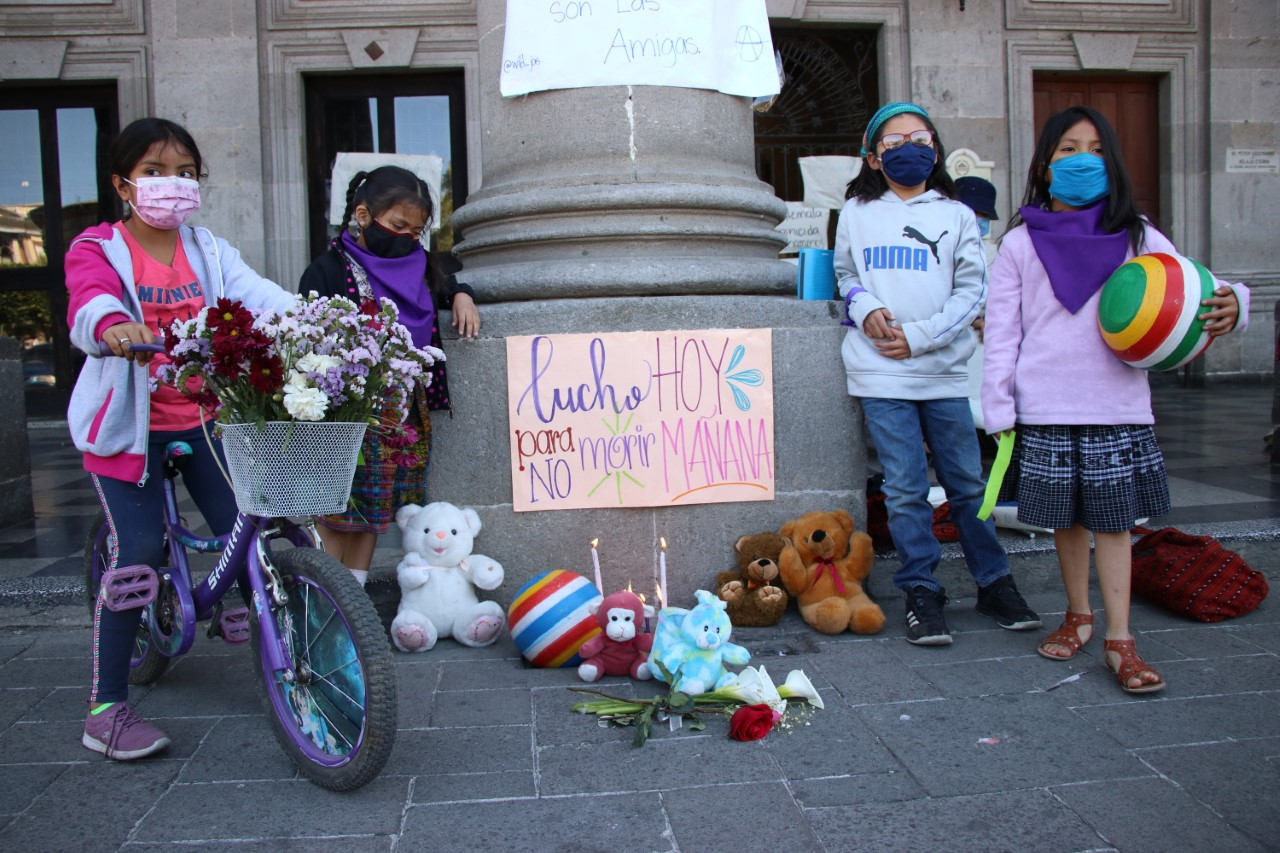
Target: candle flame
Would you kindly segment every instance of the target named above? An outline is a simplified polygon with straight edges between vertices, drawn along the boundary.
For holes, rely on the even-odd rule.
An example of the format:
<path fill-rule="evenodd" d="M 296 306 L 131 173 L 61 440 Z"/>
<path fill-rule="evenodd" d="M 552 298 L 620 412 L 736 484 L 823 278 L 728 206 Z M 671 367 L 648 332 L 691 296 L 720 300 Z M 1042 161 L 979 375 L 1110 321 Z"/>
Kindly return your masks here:
<path fill-rule="evenodd" d="M 595 539 L 592 539 L 590 544 L 593 549 L 596 548 L 599 540 L 598 538 L 593 538 Z"/>
<path fill-rule="evenodd" d="M 656 594 L 657 600 L 659 604 L 659 609 L 665 608 L 665 600 L 664 602 L 662 591 L 660 587 L 656 587 Z"/>
<path fill-rule="evenodd" d="M 667 546 L 665 540 L 665 538 L 660 537 L 660 545 L 662 550 L 665 550 Z"/>
<path fill-rule="evenodd" d="M 638 593 L 637 596 L 642 604 L 648 603 L 646 597 L 643 593 Z"/>
<path fill-rule="evenodd" d="M 632 582 L 630 580 L 628 583 L 627 592 L 633 592 Z"/>

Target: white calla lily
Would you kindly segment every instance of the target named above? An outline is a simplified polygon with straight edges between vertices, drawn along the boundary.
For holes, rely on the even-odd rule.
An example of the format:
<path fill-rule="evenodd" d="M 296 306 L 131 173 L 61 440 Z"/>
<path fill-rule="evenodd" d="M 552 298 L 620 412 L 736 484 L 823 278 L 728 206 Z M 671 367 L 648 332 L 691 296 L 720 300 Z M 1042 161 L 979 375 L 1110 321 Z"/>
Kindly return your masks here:
<path fill-rule="evenodd" d="M 819 693 L 810 680 L 802 670 L 792 670 L 786 677 L 783 686 L 776 691 L 785 699 L 802 699 L 818 709 L 824 708 L 824 703 Z"/>

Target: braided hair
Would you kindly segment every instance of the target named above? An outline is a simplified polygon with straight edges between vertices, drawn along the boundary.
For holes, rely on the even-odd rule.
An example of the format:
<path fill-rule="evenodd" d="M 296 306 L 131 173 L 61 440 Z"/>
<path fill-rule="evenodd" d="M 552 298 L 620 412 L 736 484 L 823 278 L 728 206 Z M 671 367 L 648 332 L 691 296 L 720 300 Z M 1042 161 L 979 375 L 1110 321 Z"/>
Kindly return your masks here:
<path fill-rule="evenodd" d="M 428 228 L 433 221 L 435 211 L 428 185 L 414 173 L 401 167 L 388 165 L 368 171 L 357 172 L 349 183 L 342 222 L 348 229 L 354 224 L 353 215 L 356 207 L 362 205 L 368 209 L 370 216 L 376 219 L 392 208 L 401 205 L 418 208 L 424 212 Z M 449 305 L 449 297 L 446 291 L 445 277 L 438 263 L 429 262 L 427 268 L 427 282 L 438 304 Z"/>

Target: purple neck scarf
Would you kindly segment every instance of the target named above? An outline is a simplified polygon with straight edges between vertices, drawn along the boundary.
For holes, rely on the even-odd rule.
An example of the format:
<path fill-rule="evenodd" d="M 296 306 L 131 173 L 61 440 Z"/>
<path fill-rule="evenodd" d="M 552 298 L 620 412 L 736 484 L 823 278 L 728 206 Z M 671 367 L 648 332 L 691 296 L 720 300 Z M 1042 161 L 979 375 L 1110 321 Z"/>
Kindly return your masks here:
<path fill-rule="evenodd" d="M 387 298 L 394 302 L 399 310 L 399 322 L 410 331 L 415 347 L 421 348 L 430 345 L 436 318 L 436 312 L 432 297 L 425 280 L 428 258 L 426 251 L 415 252 L 400 258 L 382 258 L 370 252 L 345 231 L 341 234 L 342 248 L 365 269 L 375 299 Z"/>
<path fill-rule="evenodd" d="M 1125 230 L 1107 234 L 1101 231 L 1101 221 L 1106 200 L 1082 209 L 1052 212 L 1033 206 L 1021 207 L 1019 213 L 1027 227 L 1034 248 L 1048 275 L 1055 297 L 1072 314 L 1076 314 L 1102 286 L 1108 278 L 1127 258 L 1130 237 Z"/>

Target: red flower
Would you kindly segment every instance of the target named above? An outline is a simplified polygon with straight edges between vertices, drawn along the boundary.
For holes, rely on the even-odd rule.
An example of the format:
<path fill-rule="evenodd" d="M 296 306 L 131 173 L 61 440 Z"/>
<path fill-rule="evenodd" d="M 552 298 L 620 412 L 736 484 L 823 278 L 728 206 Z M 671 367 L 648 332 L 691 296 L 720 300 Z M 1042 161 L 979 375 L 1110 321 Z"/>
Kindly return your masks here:
<path fill-rule="evenodd" d="M 237 332 L 242 335 L 252 330 L 254 319 L 252 313 L 245 308 L 241 302 L 220 298 L 213 308 L 209 309 L 206 315 L 206 326 L 216 337 L 220 334 L 231 334 Z"/>
<path fill-rule="evenodd" d="M 280 389 L 283 384 L 283 364 L 279 356 L 271 355 L 265 359 L 257 358 L 251 364 L 247 376 L 249 384 L 258 391 L 265 393 L 272 393 Z"/>
<path fill-rule="evenodd" d="M 782 715 L 765 704 L 757 704 L 744 706 L 735 711 L 730 720 L 729 737 L 742 741 L 750 741 L 764 738 L 777 722 L 781 720 Z"/>

